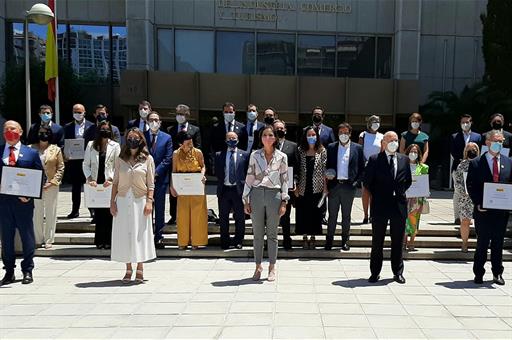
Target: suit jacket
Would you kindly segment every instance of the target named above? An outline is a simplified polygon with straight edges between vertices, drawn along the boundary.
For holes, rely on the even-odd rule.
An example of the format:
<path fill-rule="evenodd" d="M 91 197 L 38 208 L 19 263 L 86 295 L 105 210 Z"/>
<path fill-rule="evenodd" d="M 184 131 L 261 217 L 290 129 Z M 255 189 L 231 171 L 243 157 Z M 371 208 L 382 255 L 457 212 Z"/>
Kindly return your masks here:
<path fill-rule="evenodd" d="M 94 140 L 96 136 L 96 129 L 97 125 L 93 123 L 90 127 L 85 130 L 84 134 L 85 144 L 89 142 Z M 121 135 L 119 129 L 115 125 L 111 125 L 112 129 L 112 140 L 118 143 L 121 143 Z"/>
<path fill-rule="evenodd" d="M 252 146 L 250 150 L 247 150 L 248 146 L 249 142 L 249 136 L 252 134 L 247 131 L 249 123 L 248 121 L 245 129 L 247 133 L 247 144 L 242 146 L 244 146 L 244 150 L 246 150 L 250 153 L 251 152 L 259 148 L 260 148 L 260 141 L 259 143 L 261 129 L 262 130 L 265 126 L 265 124 L 259 121 L 255 121 L 254 124 L 256 125 L 256 129 L 257 130 L 253 131 L 253 136 L 254 140 Z"/>
<path fill-rule="evenodd" d="M 362 181 L 363 177 L 365 162 L 363 150 L 362 146 L 354 142 L 350 142 L 349 166 L 348 171 L 348 182 L 355 186 Z M 328 145 L 327 150 L 327 164 L 326 169 L 334 169 L 337 173 L 338 167 L 338 147 L 341 142 L 336 142 Z M 337 183 L 337 174 L 332 180 L 328 180 L 327 183 L 328 189 L 331 189 L 335 187 Z"/>
<path fill-rule="evenodd" d="M 320 140 L 323 146 L 327 148 L 328 145 L 337 141 L 337 140 L 334 134 L 333 129 L 327 126 L 322 123 L 318 127 L 320 131 Z"/>
<path fill-rule="evenodd" d="M 67 139 L 74 139 L 76 138 L 75 131 L 75 122 L 73 121 L 69 123 L 67 123 L 64 127 L 64 138 Z M 92 125 L 96 126 L 95 124 L 87 120 L 85 120 L 84 133 L 84 137 L 86 132 Z M 84 147 L 88 144 L 86 143 L 85 143 Z"/>
<path fill-rule="evenodd" d="M 503 145 L 504 148 L 510 148 L 512 145 L 512 133 L 509 132 L 503 129 L 504 140 Z M 486 140 L 486 135 L 489 131 L 482 134 L 481 144 L 484 145 Z"/>
<path fill-rule="evenodd" d="M 466 186 L 470 197 L 473 202 L 475 210 L 479 204 L 481 207 L 483 200 L 483 193 L 484 183 L 488 182 L 492 183 L 494 179 L 486 157 L 487 152 L 470 161 L 468 171 L 466 182 Z M 500 156 L 500 160 L 499 183 L 512 183 L 512 160 L 504 155 Z"/>
<path fill-rule="evenodd" d="M 281 151 L 287 155 L 288 163 L 288 167 L 292 167 L 293 168 L 293 172 L 294 182 L 298 182 L 298 176 L 300 168 L 298 149 L 297 144 L 294 142 L 285 139 L 282 148 L 279 150 Z M 288 190 L 293 190 L 294 188 L 292 187 Z"/>
<path fill-rule="evenodd" d="M 227 129 L 224 120 L 221 120 L 217 126 L 213 127 L 211 141 L 211 147 L 214 152 L 222 151 L 227 149 L 226 142 L 225 144 Z M 247 146 L 247 131 L 245 125 L 237 121 L 233 121 L 234 126 L 233 130 L 238 136 L 239 141 L 238 146 L 239 148 L 244 150 Z"/>
<path fill-rule="evenodd" d="M 99 156 L 99 152 L 93 148 L 93 141 L 90 141 L 87 145 L 84 158 L 83 165 L 82 165 L 85 178 L 91 177 L 95 182 L 98 178 Z M 115 162 L 118 157 L 120 153 L 120 144 L 112 140 L 109 140 L 107 145 L 106 152 L 104 174 L 106 180 L 112 181 L 114 177 Z"/>
<path fill-rule="evenodd" d="M 52 183 L 53 185 L 58 186 L 61 184 L 65 168 L 62 151 L 59 147 L 51 143 L 46 150 L 46 156 L 44 160 L 43 167 L 45 172 L 46 182 Z M 39 145 L 35 144 L 30 146 L 35 149 L 38 153 L 38 146 Z"/>
<path fill-rule="evenodd" d="M 188 123 L 187 131 L 188 135 L 189 133 L 192 137 L 194 147 L 200 149 L 201 147 L 201 137 L 200 128 L 197 126 Z M 174 125 L 176 126 L 171 126 L 167 128 L 167 130 L 168 134 L 172 137 L 173 143 L 173 150 L 177 150 L 180 146 L 177 140 L 177 137 L 179 125 Z"/>
<path fill-rule="evenodd" d="M 463 132 L 459 130 L 459 132 L 452 134 L 450 140 L 450 151 L 451 155 L 454 159 L 452 167 L 452 171 L 456 170 L 458 165 L 463 158 L 463 152 L 466 145 Z M 482 143 L 482 136 L 478 133 L 471 131 L 469 141 L 475 143 L 480 146 Z"/>
<path fill-rule="evenodd" d="M 408 156 L 397 153 L 395 155 L 397 158 L 397 168 L 395 178 L 391 177 L 389 160 L 385 152 L 383 151 L 369 158 L 364 174 L 364 186 L 369 190 L 372 195 L 371 210 L 373 216 L 388 218 L 397 206 L 404 219 L 407 215 L 407 201 L 405 193 L 412 183 L 412 178 Z M 396 199 L 392 198 L 395 194 Z"/>
<path fill-rule="evenodd" d="M 16 167 L 26 168 L 30 169 L 43 170 L 43 168 L 40 157 L 37 151 L 28 146 L 22 144 L 20 148 L 19 154 L 16 163 Z M 0 202 L 18 202 L 18 197 L 7 195 L 0 194 Z M 3 167 L 9 165 L 5 165 L 2 158 L 0 161 L 0 177 L 1 179 Z M 4 145 L 0 145 L 0 149 L 3 155 L 5 144 Z M 33 205 L 33 200 L 30 200 L 27 204 Z"/>
<path fill-rule="evenodd" d="M 53 135 L 52 139 L 51 144 L 55 144 L 62 149 L 64 146 L 64 130 L 62 126 L 53 122 L 51 124 L 51 130 Z M 27 140 L 27 144 L 34 144 L 38 142 L 38 133 L 41 125 L 41 121 L 36 123 L 32 124 L 28 133 Z"/>
<path fill-rule="evenodd" d="M 249 163 L 249 159 L 250 155 L 247 151 L 237 148 L 236 169 L 236 183 L 237 191 L 241 198 L 243 193 L 247 171 Z M 217 196 L 220 197 L 223 193 L 224 187 L 224 183 L 226 171 L 226 156 L 227 150 L 216 152 L 215 159 L 215 173 L 218 179 L 217 186 Z"/>
<path fill-rule="evenodd" d="M 147 141 L 150 153 L 153 158 L 155 165 L 155 172 L 156 182 L 164 183 L 165 184 L 169 183 L 170 177 L 170 173 L 172 161 L 173 147 L 171 136 L 166 133 L 159 130 L 157 134 L 156 142 L 154 147 L 151 147 L 152 135 L 149 130 L 145 133 L 145 137 Z"/>
<path fill-rule="evenodd" d="M 130 129 L 131 128 L 135 127 L 139 128 L 141 119 L 139 116 L 139 118 L 131 120 L 128 122 L 126 130 Z"/>

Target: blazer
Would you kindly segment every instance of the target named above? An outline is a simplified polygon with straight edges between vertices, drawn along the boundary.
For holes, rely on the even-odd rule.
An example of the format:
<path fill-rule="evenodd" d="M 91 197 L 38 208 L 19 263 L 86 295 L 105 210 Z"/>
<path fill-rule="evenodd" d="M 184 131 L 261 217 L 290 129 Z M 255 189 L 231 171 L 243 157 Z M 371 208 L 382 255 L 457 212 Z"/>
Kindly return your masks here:
<path fill-rule="evenodd" d="M 236 185 L 238 194 L 242 196 L 244 188 L 247 171 L 249 163 L 250 154 L 246 151 L 245 151 L 237 147 L 236 170 L 236 178 L 237 176 Z M 216 152 L 215 159 L 215 173 L 218 179 L 217 186 L 217 196 L 219 197 L 223 194 L 224 188 L 224 183 L 226 171 L 226 156 L 227 150 Z"/>
<path fill-rule="evenodd" d="M 75 131 L 75 122 L 73 121 L 69 123 L 67 123 L 64 127 L 64 138 L 67 139 L 74 139 L 76 138 Z M 84 132 L 84 136 L 82 137 L 85 137 L 86 132 L 92 125 L 96 126 L 95 124 L 87 120 L 85 120 Z M 84 148 L 86 145 L 85 143 Z"/>
<path fill-rule="evenodd" d="M 483 193 L 484 183 L 489 182 L 493 183 L 493 176 L 486 157 L 487 151 L 485 153 L 469 162 L 468 174 L 466 181 L 466 185 L 468 193 L 476 209 L 478 205 L 482 206 L 483 198 Z M 512 183 L 512 160 L 508 157 L 500 156 L 500 160 L 499 183 Z"/>
<path fill-rule="evenodd" d="M 62 126 L 53 122 L 52 122 L 50 127 L 53 135 L 52 139 L 51 144 L 55 144 L 62 149 L 64 146 L 64 130 Z M 41 125 L 41 121 L 36 123 L 32 124 L 29 130 L 27 138 L 27 144 L 34 144 L 38 142 L 38 133 Z"/>
<path fill-rule="evenodd" d="M 396 153 L 397 167 L 395 179 L 391 175 L 389 161 L 384 150 L 378 154 L 372 155 L 369 159 L 364 174 L 364 178 L 363 182 L 365 187 L 369 190 L 372 195 L 371 210 L 373 216 L 387 218 L 394 209 L 398 208 L 404 219 L 407 215 L 407 201 L 405 193 L 412 183 L 412 178 L 409 161 L 408 157 L 402 154 Z M 396 199 L 392 199 L 395 195 Z"/>
<path fill-rule="evenodd" d="M 213 127 L 212 131 L 211 142 L 211 147 L 214 152 L 226 150 L 227 146 L 225 142 L 227 133 L 226 128 L 225 121 L 221 120 L 218 125 Z M 245 150 L 247 146 L 247 137 L 248 139 L 247 131 L 245 125 L 237 121 L 233 121 L 234 126 L 233 131 L 237 133 L 239 142 L 238 147 Z"/>
<path fill-rule="evenodd" d="M 155 166 L 155 173 L 156 181 L 164 184 L 168 184 L 170 179 L 170 173 L 172 161 L 173 147 L 171 136 L 166 133 L 159 130 L 157 134 L 156 142 L 154 148 L 151 147 L 151 143 L 152 135 L 149 130 L 144 134 L 148 144 L 148 148 L 150 153 L 153 158 Z"/>
<path fill-rule="evenodd" d="M 330 144 L 336 142 L 336 138 L 334 134 L 333 129 L 327 126 L 322 123 L 317 127 L 320 131 L 320 140 L 323 146 L 326 147 Z"/>
<path fill-rule="evenodd" d="M 355 186 L 362 181 L 364 172 L 365 162 L 363 150 L 362 146 L 354 142 L 350 142 L 350 151 L 349 160 L 348 179 L 349 183 Z M 334 169 L 337 173 L 338 165 L 338 147 L 341 142 L 336 142 L 328 145 L 327 150 L 327 162 L 326 169 Z M 337 183 L 337 174 L 332 180 L 328 180 L 327 183 L 328 189 L 331 189 L 335 187 Z"/>
<path fill-rule="evenodd" d="M 53 185 L 58 186 L 62 183 L 63 176 L 65 167 L 63 158 L 62 151 L 59 147 L 54 144 L 50 144 L 46 151 L 46 156 L 44 160 L 43 166 L 46 178 L 46 182 L 52 183 Z M 38 152 L 38 143 L 30 146 Z"/>
<path fill-rule="evenodd" d="M 463 153 L 466 145 L 463 131 L 458 131 L 460 132 L 455 133 L 450 136 L 450 153 L 454 160 L 451 171 L 455 171 L 458 165 L 463 158 Z M 478 133 L 471 131 L 469 141 L 475 143 L 479 146 L 482 144 L 482 135 Z"/>
<path fill-rule="evenodd" d="M 200 149 L 201 147 L 201 137 L 200 128 L 197 126 L 188 123 L 187 132 L 189 134 L 192 136 L 193 144 L 194 147 Z M 173 141 L 174 141 L 173 146 L 173 150 L 177 150 L 180 146 L 177 140 L 177 137 L 179 125 L 174 125 L 176 126 L 171 126 L 167 128 L 167 133 L 171 136 Z"/>
<path fill-rule="evenodd" d="M 313 193 L 319 193 L 323 192 L 324 186 L 325 171 L 326 167 L 327 157 L 327 152 L 325 148 L 323 148 L 315 153 L 315 157 L 313 175 Z M 297 189 L 300 196 L 304 196 L 305 195 L 307 176 L 306 178 L 307 168 L 306 153 L 300 148 L 298 149 L 299 159 L 299 163 L 298 180 Z"/>
<path fill-rule="evenodd" d="M 96 129 L 97 125 L 93 123 L 90 127 L 85 130 L 84 135 L 85 143 L 88 144 L 88 142 L 92 141 L 95 139 L 96 135 Z M 112 140 L 118 143 L 122 142 L 121 141 L 121 135 L 119 129 L 115 125 L 111 125 L 112 129 Z"/>
<path fill-rule="evenodd" d="M 98 176 L 99 156 L 99 152 L 93 148 L 93 141 L 90 141 L 87 145 L 85 153 L 84 160 L 82 166 L 84 175 L 87 180 L 90 176 L 95 182 L 97 180 Z M 105 180 L 113 181 L 114 178 L 115 162 L 118 157 L 120 153 L 120 144 L 112 140 L 109 140 L 107 144 L 105 163 L 104 176 L 105 174 Z"/>
<path fill-rule="evenodd" d="M 249 121 L 245 126 L 245 130 L 247 134 L 247 144 L 243 148 L 249 152 L 256 150 L 261 147 L 260 142 L 260 134 L 262 129 L 266 126 L 265 124 L 261 122 L 256 120 L 254 123 L 256 125 L 256 129 L 253 132 L 253 138 L 254 138 L 251 150 L 247 150 L 247 149 L 249 145 L 249 136 L 250 134 L 248 130 L 247 132 Z"/>
<path fill-rule="evenodd" d="M 141 118 L 139 116 L 139 118 L 131 120 L 128 122 L 126 130 L 131 129 L 129 128 L 137 127 L 137 129 L 140 125 Z M 149 126 L 148 127 L 149 129 Z"/>
<path fill-rule="evenodd" d="M 283 143 L 283 147 L 279 150 L 287 155 L 288 165 L 288 167 L 292 167 L 293 169 L 293 173 L 294 181 L 295 183 L 298 179 L 299 165 L 299 161 L 298 148 L 296 143 L 285 139 Z M 289 188 L 289 190 L 293 190 L 295 188 L 291 187 L 293 188 Z"/>

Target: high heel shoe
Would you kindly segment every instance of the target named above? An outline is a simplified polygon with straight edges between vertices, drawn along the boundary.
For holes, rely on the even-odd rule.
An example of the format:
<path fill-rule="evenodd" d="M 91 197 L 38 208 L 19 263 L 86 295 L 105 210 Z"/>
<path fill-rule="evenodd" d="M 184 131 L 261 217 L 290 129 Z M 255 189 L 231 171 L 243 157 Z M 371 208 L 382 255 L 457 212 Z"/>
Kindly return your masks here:
<path fill-rule="evenodd" d="M 253 281 L 259 281 L 261 277 L 261 272 L 262 274 L 263 268 L 261 267 L 257 267 L 259 268 L 256 268 L 252 278 Z"/>
<path fill-rule="evenodd" d="M 133 270 L 126 270 L 125 276 L 123 277 L 122 282 L 125 283 L 129 283 L 131 281 L 131 277 L 133 272 Z"/>
<path fill-rule="evenodd" d="M 135 281 L 137 283 L 144 283 L 143 270 L 136 270 L 136 274 Z"/>
<path fill-rule="evenodd" d="M 276 277 L 276 273 L 275 269 L 271 269 L 273 270 L 269 270 L 269 272 L 267 280 L 270 282 L 271 282 L 275 281 Z"/>

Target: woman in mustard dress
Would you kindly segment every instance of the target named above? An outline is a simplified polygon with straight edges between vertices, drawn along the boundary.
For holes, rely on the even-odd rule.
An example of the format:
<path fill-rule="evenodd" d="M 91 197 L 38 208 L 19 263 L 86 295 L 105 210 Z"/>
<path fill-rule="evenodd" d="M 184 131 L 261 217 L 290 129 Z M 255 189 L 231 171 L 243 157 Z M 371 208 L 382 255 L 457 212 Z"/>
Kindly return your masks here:
<path fill-rule="evenodd" d="M 185 196 L 179 195 L 171 184 L 171 194 L 177 198 L 177 225 L 178 245 L 181 250 L 186 249 L 190 244 L 194 250 L 200 246 L 206 246 L 208 242 L 208 225 L 207 214 L 206 195 L 189 195 Z M 177 137 L 180 147 L 173 153 L 173 173 L 201 173 L 203 176 L 203 183 L 205 183 L 205 168 L 203 155 L 201 151 L 193 146 L 192 136 L 185 132 L 180 132 Z"/>

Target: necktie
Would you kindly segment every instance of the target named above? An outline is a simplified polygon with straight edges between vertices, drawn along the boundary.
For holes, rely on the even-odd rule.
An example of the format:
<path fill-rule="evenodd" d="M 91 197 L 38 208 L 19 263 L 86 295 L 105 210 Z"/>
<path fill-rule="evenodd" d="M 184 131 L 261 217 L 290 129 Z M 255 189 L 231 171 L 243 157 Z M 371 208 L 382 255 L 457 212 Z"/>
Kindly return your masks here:
<path fill-rule="evenodd" d="M 9 161 L 9 166 L 15 166 L 16 164 L 15 152 L 14 154 L 15 147 L 14 146 L 9 146 L 10 151 L 9 156 L 8 163 Z"/>
<path fill-rule="evenodd" d="M 228 124 L 228 132 L 231 132 L 232 130 L 232 124 L 230 121 Z"/>
<path fill-rule="evenodd" d="M 156 134 L 152 134 L 151 147 L 152 151 L 154 151 L 156 139 Z"/>
<path fill-rule="evenodd" d="M 498 162 L 497 157 L 493 157 L 493 182 L 497 183 L 499 180 L 499 175 Z"/>
<path fill-rule="evenodd" d="M 235 184 L 236 180 L 235 161 L 234 150 L 229 151 L 231 152 L 229 166 L 229 183 L 231 184 Z"/>
<path fill-rule="evenodd" d="M 254 124 L 253 122 L 249 122 L 248 127 L 248 134 L 249 136 L 253 136 L 253 124 Z"/>
<path fill-rule="evenodd" d="M 144 121 L 143 130 L 143 132 L 147 131 L 147 125 L 146 121 Z"/>
<path fill-rule="evenodd" d="M 394 155 L 390 155 L 390 172 L 393 179 L 395 178 L 395 168 L 394 159 Z"/>
<path fill-rule="evenodd" d="M 180 127 L 180 131 L 186 131 L 185 126 L 186 125 L 181 125 Z"/>

